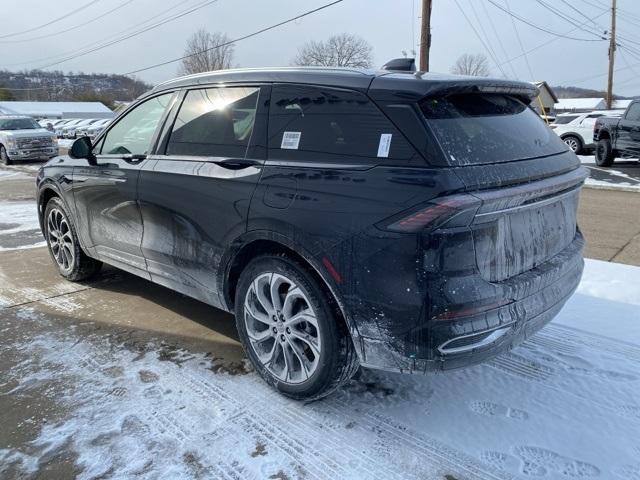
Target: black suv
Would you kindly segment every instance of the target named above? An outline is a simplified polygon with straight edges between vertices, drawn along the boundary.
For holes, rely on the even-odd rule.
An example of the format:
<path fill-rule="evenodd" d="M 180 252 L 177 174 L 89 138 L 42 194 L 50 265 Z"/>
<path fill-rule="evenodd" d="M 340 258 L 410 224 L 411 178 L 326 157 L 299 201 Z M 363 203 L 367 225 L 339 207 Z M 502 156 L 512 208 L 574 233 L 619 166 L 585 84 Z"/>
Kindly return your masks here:
<path fill-rule="evenodd" d="M 586 175 L 576 157 L 528 106 L 538 91 L 528 83 L 419 73 L 376 72 L 344 69 L 286 69 L 229 70 L 185 77 L 159 85 L 128 108 L 91 144 L 87 137 L 76 140 L 68 156 L 53 159 L 40 170 L 37 180 L 39 216 L 52 258 L 63 276 L 75 282 L 95 274 L 102 261 L 236 314 L 238 332 L 246 353 L 261 376 L 284 394 L 300 399 L 319 398 L 349 379 L 359 366 L 407 372 L 424 372 L 465 366 L 490 358 L 518 344 L 553 318 L 579 283 L 583 267 L 583 239 L 576 225 L 578 194 Z"/>

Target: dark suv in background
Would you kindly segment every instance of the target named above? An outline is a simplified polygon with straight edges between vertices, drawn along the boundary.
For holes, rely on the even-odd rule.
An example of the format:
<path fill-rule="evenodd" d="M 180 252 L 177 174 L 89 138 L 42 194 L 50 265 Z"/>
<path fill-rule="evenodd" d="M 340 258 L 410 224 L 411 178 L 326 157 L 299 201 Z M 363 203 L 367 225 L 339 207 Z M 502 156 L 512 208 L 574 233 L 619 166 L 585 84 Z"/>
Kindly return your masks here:
<path fill-rule="evenodd" d="M 295 398 L 319 398 L 349 379 L 359 366 L 407 372 L 424 372 L 465 366 L 493 357 L 527 338 L 551 319 L 577 287 L 583 268 L 583 239 L 575 223 L 578 194 L 586 175 L 577 158 L 528 106 L 538 91 L 528 83 L 426 74 L 310 68 L 223 71 L 185 77 L 159 85 L 124 112 L 91 144 L 86 137 L 76 141 L 67 157 L 54 158 L 41 169 L 37 179 L 39 215 L 52 257 L 61 274 L 72 281 L 88 278 L 105 262 L 235 314 L 241 342 L 259 374 L 283 393 Z"/>

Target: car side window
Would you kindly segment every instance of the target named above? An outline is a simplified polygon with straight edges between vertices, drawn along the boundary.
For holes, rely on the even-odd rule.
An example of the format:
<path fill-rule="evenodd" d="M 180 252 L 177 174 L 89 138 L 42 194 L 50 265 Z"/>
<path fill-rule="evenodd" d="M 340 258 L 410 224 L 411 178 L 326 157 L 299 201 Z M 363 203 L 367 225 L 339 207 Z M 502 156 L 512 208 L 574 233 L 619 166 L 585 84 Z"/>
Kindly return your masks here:
<path fill-rule="evenodd" d="M 269 159 L 277 159 L 302 161 L 343 162 L 357 162 L 359 158 L 373 158 L 410 159 L 414 154 L 413 148 L 400 133 L 372 102 L 367 96 L 358 92 L 321 87 L 275 85 L 272 91 L 269 115 L 268 137 Z"/>
<path fill-rule="evenodd" d="M 631 121 L 640 121 L 640 103 L 635 103 L 630 106 L 626 116 L 625 119 Z"/>
<path fill-rule="evenodd" d="M 172 98 L 173 92 L 157 96 L 142 103 L 129 112 L 108 131 L 100 146 L 100 153 L 117 155 L 132 154 L 147 154 L 151 145 L 151 141 L 161 119 Z"/>
<path fill-rule="evenodd" d="M 259 91 L 258 87 L 219 87 L 205 89 L 191 90 L 187 93 L 176 119 L 167 146 L 166 155 L 244 157 L 248 148 L 255 122 Z"/>

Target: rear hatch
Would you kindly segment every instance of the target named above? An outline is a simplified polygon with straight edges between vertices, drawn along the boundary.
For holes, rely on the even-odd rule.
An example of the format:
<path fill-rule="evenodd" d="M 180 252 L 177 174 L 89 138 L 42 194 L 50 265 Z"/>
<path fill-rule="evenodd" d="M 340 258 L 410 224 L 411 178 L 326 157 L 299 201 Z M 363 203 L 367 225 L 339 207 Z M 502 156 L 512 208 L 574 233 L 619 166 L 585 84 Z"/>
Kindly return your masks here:
<path fill-rule="evenodd" d="M 470 205 L 476 212 L 470 224 L 477 266 L 483 278 L 492 282 L 502 281 L 538 266 L 559 253 L 573 241 L 576 235 L 576 217 L 579 190 L 586 175 L 578 160 L 535 112 L 529 108 L 527 99 L 500 92 L 477 92 L 430 96 L 425 98 L 419 103 L 429 129 L 443 153 L 428 160 L 435 164 L 452 168 L 465 184 L 468 195 L 477 200 Z"/>

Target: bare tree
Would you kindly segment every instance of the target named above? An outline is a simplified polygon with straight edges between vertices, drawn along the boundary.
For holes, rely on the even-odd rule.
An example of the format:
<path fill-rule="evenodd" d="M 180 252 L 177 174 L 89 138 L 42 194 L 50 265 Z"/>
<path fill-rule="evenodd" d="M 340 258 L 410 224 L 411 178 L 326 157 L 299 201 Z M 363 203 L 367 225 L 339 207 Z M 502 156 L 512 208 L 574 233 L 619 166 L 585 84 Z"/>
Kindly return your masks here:
<path fill-rule="evenodd" d="M 364 39 L 358 36 L 347 33 L 332 36 L 325 41 L 309 41 L 299 48 L 298 52 L 292 63 L 295 65 L 306 66 L 328 66 L 369 68 L 372 64 L 372 46 Z"/>
<path fill-rule="evenodd" d="M 229 38 L 225 33 L 217 32 L 210 32 L 203 28 L 201 28 L 194 33 L 188 40 L 184 53 L 187 57 L 183 59 L 178 71 L 179 75 L 184 75 L 229 68 L 233 61 L 235 45 L 231 43 Z"/>
<path fill-rule="evenodd" d="M 451 69 L 451 73 L 455 74 L 475 76 L 481 76 L 485 77 L 490 75 L 489 63 L 487 57 L 483 54 L 469 54 L 465 53 L 458 58 Z"/>

